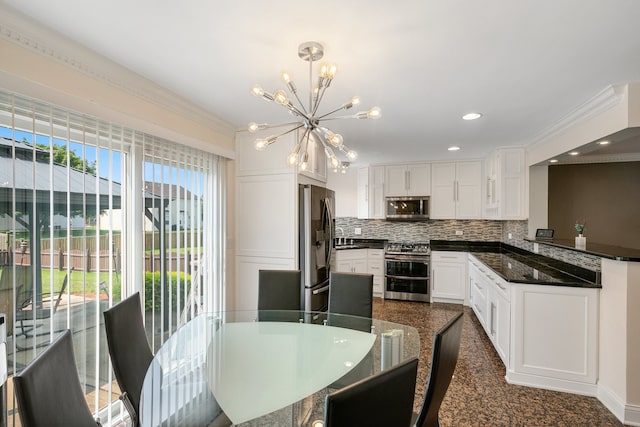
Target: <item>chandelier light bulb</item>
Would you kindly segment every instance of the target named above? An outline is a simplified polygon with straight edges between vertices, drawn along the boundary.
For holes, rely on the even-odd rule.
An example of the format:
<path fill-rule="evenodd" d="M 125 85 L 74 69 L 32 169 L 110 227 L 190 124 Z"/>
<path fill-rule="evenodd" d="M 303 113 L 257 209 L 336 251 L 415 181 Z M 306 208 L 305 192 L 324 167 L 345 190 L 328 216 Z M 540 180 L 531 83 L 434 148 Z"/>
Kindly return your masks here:
<path fill-rule="evenodd" d="M 264 95 L 264 91 L 262 87 L 258 84 L 257 84 L 252 87 L 251 92 L 254 96 L 260 97 Z"/>
<path fill-rule="evenodd" d="M 322 64 L 319 71 L 319 77 L 322 78 L 326 78 L 328 73 L 328 68 L 327 64 Z"/>
<path fill-rule="evenodd" d="M 293 166 L 297 164 L 298 160 L 298 153 L 299 152 L 295 151 L 291 153 L 290 153 L 287 158 L 287 163 L 289 166 Z"/>
<path fill-rule="evenodd" d="M 284 91 L 280 89 L 274 93 L 274 101 L 279 104 L 282 105 L 286 105 L 289 103 L 289 99 Z"/>
<path fill-rule="evenodd" d="M 332 65 L 328 67 L 327 74 L 327 78 L 332 79 L 333 79 L 337 71 L 337 66 L 333 64 Z"/>
<path fill-rule="evenodd" d="M 285 71 L 286 72 L 282 72 L 281 77 L 282 81 L 287 84 L 290 83 L 291 79 L 291 76 Z"/>
<path fill-rule="evenodd" d="M 349 160 L 353 161 L 357 159 L 358 155 L 356 151 L 352 150 L 348 150 L 346 154 L 346 156 Z"/>
<path fill-rule="evenodd" d="M 308 167 L 308 153 L 305 152 L 302 158 L 302 160 L 300 164 L 300 168 L 302 171 L 306 171 Z"/>
<path fill-rule="evenodd" d="M 264 151 L 268 145 L 267 142 L 267 140 L 263 138 L 258 138 L 257 140 L 256 138 L 254 145 L 256 150 L 260 151 Z"/>
<path fill-rule="evenodd" d="M 353 106 L 360 104 L 360 100 L 359 96 L 353 96 L 351 100 L 352 107 Z"/>
<path fill-rule="evenodd" d="M 380 108 L 376 106 L 377 107 L 372 107 L 367 113 L 367 118 L 372 119 L 379 119 L 381 116 L 381 110 Z"/>
<path fill-rule="evenodd" d="M 338 167 L 340 163 L 336 156 L 334 155 L 333 154 L 330 158 L 331 165 L 335 168 L 337 168 Z"/>
<path fill-rule="evenodd" d="M 328 139 L 331 145 L 338 148 L 342 146 L 343 144 L 343 137 L 339 134 L 333 133 L 332 132 L 328 138 Z"/>
<path fill-rule="evenodd" d="M 260 129 L 260 125 L 254 122 L 250 122 L 248 125 L 248 130 L 250 133 L 254 133 Z"/>

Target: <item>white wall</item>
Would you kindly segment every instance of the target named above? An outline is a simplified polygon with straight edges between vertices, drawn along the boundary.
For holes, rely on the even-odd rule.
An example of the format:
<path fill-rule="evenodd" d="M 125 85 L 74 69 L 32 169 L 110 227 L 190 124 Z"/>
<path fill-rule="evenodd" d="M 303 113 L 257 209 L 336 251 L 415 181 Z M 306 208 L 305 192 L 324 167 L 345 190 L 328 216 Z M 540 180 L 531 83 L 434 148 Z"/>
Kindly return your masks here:
<path fill-rule="evenodd" d="M 335 217 L 357 217 L 357 168 L 349 168 L 346 174 L 328 172 L 327 181 L 327 187 L 335 191 L 336 197 L 336 208 Z"/>

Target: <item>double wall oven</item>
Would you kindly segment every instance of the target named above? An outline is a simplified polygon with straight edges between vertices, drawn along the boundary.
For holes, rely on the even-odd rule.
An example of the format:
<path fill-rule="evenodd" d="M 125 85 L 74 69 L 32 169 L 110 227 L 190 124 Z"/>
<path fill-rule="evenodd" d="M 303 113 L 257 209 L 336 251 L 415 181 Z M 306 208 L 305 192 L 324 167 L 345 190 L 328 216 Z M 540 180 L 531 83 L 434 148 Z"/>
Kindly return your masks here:
<path fill-rule="evenodd" d="M 385 252 L 385 284 L 384 299 L 390 299 L 429 302 L 430 276 L 430 248 L 429 243 L 389 243 Z"/>

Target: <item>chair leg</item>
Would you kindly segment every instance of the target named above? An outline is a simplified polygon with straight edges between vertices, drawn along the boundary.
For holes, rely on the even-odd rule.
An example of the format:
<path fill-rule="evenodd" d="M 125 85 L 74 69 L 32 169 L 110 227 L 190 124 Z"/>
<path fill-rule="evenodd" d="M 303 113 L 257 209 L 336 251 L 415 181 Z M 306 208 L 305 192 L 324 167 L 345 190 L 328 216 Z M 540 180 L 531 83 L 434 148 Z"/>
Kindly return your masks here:
<path fill-rule="evenodd" d="M 137 412 L 135 409 L 126 392 L 123 392 L 118 398 L 122 401 L 125 408 L 129 414 L 132 422 L 132 426 L 136 427 L 138 425 L 137 420 Z"/>

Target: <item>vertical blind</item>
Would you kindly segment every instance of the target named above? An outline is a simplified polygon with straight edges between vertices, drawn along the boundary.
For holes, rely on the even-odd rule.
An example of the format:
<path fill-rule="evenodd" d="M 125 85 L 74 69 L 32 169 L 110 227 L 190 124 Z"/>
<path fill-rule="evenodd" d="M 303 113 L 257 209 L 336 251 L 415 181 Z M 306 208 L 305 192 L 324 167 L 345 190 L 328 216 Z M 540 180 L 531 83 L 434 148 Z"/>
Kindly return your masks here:
<path fill-rule="evenodd" d="M 202 311 L 221 311 L 224 307 L 224 269 L 226 160 L 215 155 L 158 138 L 147 134 L 12 94 L 0 91 L 0 311 L 8 314 L 8 361 L 10 374 L 21 371 L 62 329 L 72 329 L 79 374 L 90 408 L 106 425 L 123 414 L 120 404 L 112 405 L 119 392 L 111 372 L 101 313 L 135 291 L 141 292 L 148 339 L 154 351 L 181 325 Z M 18 422 L 13 400 L 9 397 L 9 426 Z"/>

